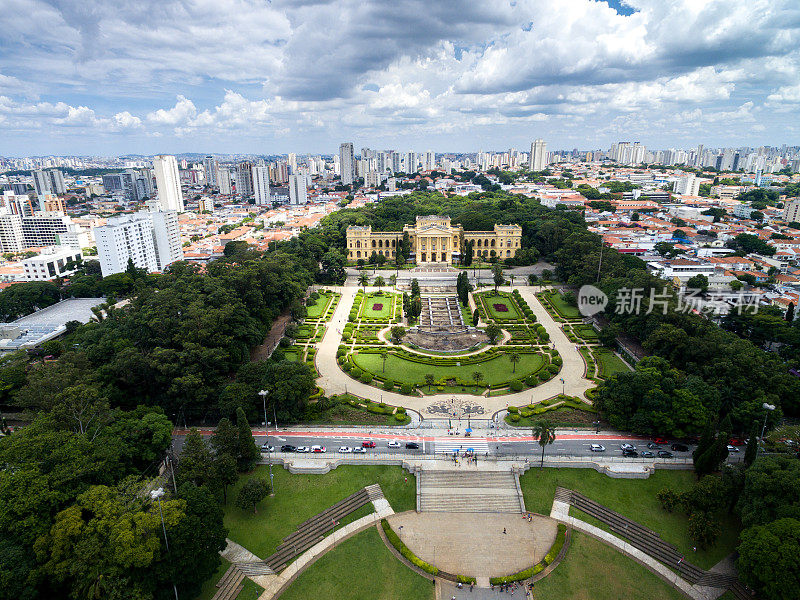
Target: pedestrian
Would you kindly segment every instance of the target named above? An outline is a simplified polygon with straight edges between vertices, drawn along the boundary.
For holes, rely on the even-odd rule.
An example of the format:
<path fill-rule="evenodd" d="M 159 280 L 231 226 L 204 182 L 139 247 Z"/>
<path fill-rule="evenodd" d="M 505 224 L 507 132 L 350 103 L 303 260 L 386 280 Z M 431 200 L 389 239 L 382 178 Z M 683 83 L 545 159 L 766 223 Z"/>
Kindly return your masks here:
<path fill-rule="evenodd" d="M 507 534 L 506 528 L 504 526 L 503 533 L 503 534 Z"/>

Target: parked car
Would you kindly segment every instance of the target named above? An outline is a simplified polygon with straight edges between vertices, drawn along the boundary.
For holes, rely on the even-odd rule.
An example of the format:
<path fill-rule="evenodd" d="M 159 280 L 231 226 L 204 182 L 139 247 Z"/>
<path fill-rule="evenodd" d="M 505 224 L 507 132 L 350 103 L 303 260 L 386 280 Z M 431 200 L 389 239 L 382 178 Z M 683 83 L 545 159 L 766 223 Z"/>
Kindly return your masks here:
<path fill-rule="evenodd" d="M 602 445 L 598 444 L 591 444 L 590 449 L 593 452 L 604 452 L 606 448 Z"/>
<path fill-rule="evenodd" d="M 638 457 L 639 455 L 637 451 L 629 449 L 626 449 L 622 451 L 623 457 Z"/>
<path fill-rule="evenodd" d="M 363 441 L 362 444 L 362 448 L 375 448 L 376 446 L 375 442 L 371 441 Z"/>
<path fill-rule="evenodd" d="M 658 453 L 658 457 L 661 458 L 672 458 L 673 456 L 672 452 L 665 450 L 659 450 Z"/>
<path fill-rule="evenodd" d="M 688 446 L 682 443 L 673 443 L 671 446 L 672 451 L 685 452 L 689 450 Z"/>
<path fill-rule="evenodd" d="M 355 447 L 352 449 L 353 453 L 366 453 L 366 448 L 362 447 Z"/>
<path fill-rule="evenodd" d="M 731 445 L 727 445 L 727 449 L 729 453 L 738 453 L 739 451 L 739 449 L 735 446 Z"/>
<path fill-rule="evenodd" d="M 655 444 L 666 445 L 668 442 L 665 438 L 657 437 L 653 440 Z"/>
<path fill-rule="evenodd" d="M 419 444 L 416 442 L 408 442 L 404 445 L 406 449 L 411 449 L 415 450 L 420 448 Z"/>
<path fill-rule="evenodd" d="M 654 454 L 651 450 L 640 451 L 640 456 L 644 458 L 654 458 Z"/>
<path fill-rule="evenodd" d="M 652 450 L 657 450 L 661 448 L 661 447 L 658 443 L 652 442 L 648 442 L 647 447 Z"/>
<path fill-rule="evenodd" d="M 314 453 L 322 453 L 326 452 L 326 448 L 324 446 L 318 445 L 313 445 L 311 448 L 311 452 Z"/>
<path fill-rule="evenodd" d="M 747 441 L 748 440 L 744 440 L 737 438 L 732 438 L 730 441 L 730 445 L 735 446 L 741 446 L 746 445 Z"/>
<path fill-rule="evenodd" d="M 352 453 L 353 451 L 354 450 L 350 447 L 348 446 L 342 446 L 338 448 L 338 453 Z"/>
<path fill-rule="evenodd" d="M 308 453 L 310 452 L 310 448 L 307 446 L 299 446 L 296 448 L 296 452 L 301 453 Z"/>
<path fill-rule="evenodd" d="M 627 450 L 635 451 L 636 447 L 632 444 L 628 443 L 624 443 L 620 445 L 620 449 L 624 451 Z"/>
<path fill-rule="evenodd" d="M 399 448 L 401 447 L 401 443 L 396 440 L 392 440 L 387 443 L 388 448 Z"/>
<path fill-rule="evenodd" d="M 281 452 L 295 452 L 297 451 L 297 447 L 293 445 L 286 444 L 281 446 Z"/>
<path fill-rule="evenodd" d="M 265 443 L 261 447 L 261 452 L 269 452 L 267 453 L 275 452 L 275 448 Z"/>

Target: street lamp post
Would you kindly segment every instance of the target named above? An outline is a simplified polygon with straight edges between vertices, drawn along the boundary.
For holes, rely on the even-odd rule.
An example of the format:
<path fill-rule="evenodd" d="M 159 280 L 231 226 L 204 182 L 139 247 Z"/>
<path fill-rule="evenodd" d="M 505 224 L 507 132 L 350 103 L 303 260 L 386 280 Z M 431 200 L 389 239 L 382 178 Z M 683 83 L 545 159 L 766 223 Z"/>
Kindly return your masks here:
<path fill-rule="evenodd" d="M 165 546 L 168 554 L 169 552 L 169 547 L 165 524 L 163 516 L 163 512 L 161 502 L 161 498 L 165 493 L 163 488 L 158 488 L 150 492 L 151 499 L 158 501 L 159 509 L 160 516 L 162 524 L 162 528 L 165 541 Z M 173 588 L 176 600 L 178 600 L 178 594 L 177 589 L 173 581 Z"/>
<path fill-rule="evenodd" d="M 775 410 L 776 406 L 765 402 L 762 406 L 765 410 L 765 414 L 764 423 L 762 427 L 761 437 L 762 443 L 764 438 L 765 430 L 768 416 L 770 412 Z"/>
<path fill-rule="evenodd" d="M 262 397 L 263 404 L 266 441 L 268 457 L 270 480 L 270 493 L 274 496 L 274 483 L 272 467 L 271 451 L 269 443 L 268 425 L 266 409 L 266 398 L 269 393 L 269 390 L 261 390 L 257 393 Z M 277 428 L 277 422 L 275 422 L 276 430 Z"/>

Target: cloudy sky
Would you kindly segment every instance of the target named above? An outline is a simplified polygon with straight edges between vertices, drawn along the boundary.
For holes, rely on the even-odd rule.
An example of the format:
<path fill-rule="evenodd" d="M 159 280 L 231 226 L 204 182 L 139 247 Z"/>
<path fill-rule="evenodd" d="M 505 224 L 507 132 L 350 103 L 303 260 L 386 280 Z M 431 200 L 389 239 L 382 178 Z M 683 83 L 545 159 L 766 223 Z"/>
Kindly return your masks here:
<path fill-rule="evenodd" d="M 331 153 L 345 140 L 368 147 L 447 151 L 528 147 L 532 138 L 544 137 L 552 148 L 605 148 L 615 140 L 637 140 L 654 147 L 800 144 L 800 2 L 793 0 L 182 0 L 2 0 L 0 22 L 0 155 L 186 152 Z"/>

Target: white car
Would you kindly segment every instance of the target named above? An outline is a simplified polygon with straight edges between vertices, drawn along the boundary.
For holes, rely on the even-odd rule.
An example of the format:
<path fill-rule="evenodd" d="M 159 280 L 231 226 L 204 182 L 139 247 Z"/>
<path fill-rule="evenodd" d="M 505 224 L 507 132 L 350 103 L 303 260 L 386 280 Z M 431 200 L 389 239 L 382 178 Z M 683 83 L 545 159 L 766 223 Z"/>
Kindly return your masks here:
<path fill-rule="evenodd" d="M 631 450 L 635 452 L 636 448 L 633 444 L 626 443 L 624 443 L 620 445 L 620 449 L 624 451 L 625 450 Z"/>
<path fill-rule="evenodd" d="M 390 448 L 399 448 L 401 447 L 401 443 L 400 442 L 396 440 L 391 440 L 393 441 L 389 441 L 387 445 Z"/>
<path fill-rule="evenodd" d="M 727 449 L 729 453 L 738 453 L 739 451 L 739 449 L 735 446 L 731 445 L 727 445 Z"/>
<path fill-rule="evenodd" d="M 313 445 L 311 448 L 311 452 L 314 453 L 322 453 L 326 452 L 326 448 L 324 446 L 318 445 Z"/>
<path fill-rule="evenodd" d="M 274 447 L 267 444 L 263 444 L 261 447 L 261 452 L 266 452 L 268 453 L 275 452 L 275 448 Z"/>
<path fill-rule="evenodd" d="M 338 448 L 338 453 L 352 453 L 353 451 L 354 450 L 350 447 L 348 446 L 342 446 Z"/>
<path fill-rule="evenodd" d="M 296 450 L 297 453 L 308 453 L 310 452 L 310 448 L 307 446 L 298 446 Z"/>
<path fill-rule="evenodd" d="M 593 452 L 604 452 L 606 448 L 602 445 L 598 444 L 591 444 L 590 449 Z"/>
<path fill-rule="evenodd" d="M 352 449 L 353 453 L 366 453 L 367 451 L 367 449 L 363 447 L 355 447 Z"/>

